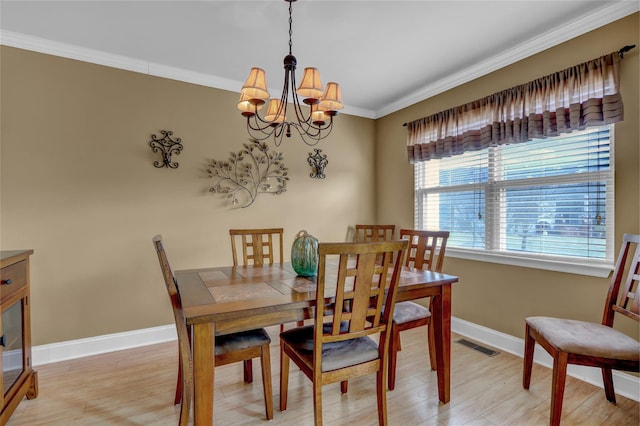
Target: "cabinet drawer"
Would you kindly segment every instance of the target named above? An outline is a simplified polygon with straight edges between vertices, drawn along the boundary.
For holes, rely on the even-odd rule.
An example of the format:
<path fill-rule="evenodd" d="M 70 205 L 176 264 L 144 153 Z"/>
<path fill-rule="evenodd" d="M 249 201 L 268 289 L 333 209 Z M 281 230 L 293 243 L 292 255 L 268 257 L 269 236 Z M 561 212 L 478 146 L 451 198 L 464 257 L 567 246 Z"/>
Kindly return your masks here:
<path fill-rule="evenodd" d="M 2 303 L 6 299 L 19 290 L 25 287 L 27 283 L 26 261 L 21 261 L 5 267 L 0 270 L 0 299 Z"/>

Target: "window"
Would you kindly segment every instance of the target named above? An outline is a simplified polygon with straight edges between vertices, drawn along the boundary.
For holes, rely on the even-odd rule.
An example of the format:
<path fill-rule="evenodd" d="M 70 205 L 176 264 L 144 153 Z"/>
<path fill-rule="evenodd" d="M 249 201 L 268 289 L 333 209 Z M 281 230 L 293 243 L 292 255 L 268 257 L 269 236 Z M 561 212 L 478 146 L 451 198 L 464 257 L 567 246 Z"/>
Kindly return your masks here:
<path fill-rule="evenodd" d="M 449 230 L 448 255 L 580 273 L 603 275 L 609 271 L 613 263 L 613 210 L 614 206 L 613 165 L 613 126 L 604 126 L 551 138 L 540 139 L 518 144 L 498 146 L 435 160 L 415 163 L 415 225 L 417 229 L 434 229 Z"/>

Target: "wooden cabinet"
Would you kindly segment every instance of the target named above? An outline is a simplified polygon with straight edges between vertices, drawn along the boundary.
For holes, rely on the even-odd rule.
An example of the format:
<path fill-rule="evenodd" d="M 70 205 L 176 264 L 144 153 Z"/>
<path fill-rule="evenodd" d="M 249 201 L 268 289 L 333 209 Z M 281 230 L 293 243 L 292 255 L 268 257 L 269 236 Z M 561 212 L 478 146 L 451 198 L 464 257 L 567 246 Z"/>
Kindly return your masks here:
<path fill-rule="evenodd" d="M 5 425 L 20 402 L 26 396 L 29 400 L 37 397 L 38 390 L 37 383 L 37 374 L 32 367 L 30 317 L 29 259 L 34 250 L 0 251 L 0 302 L 1 306 L 0 327 L 0 366 L 2 370 L 2 381 L 0 381 L 0 394 L 2 398 L 2 407 L 0 415 L 0 425 Z"/>

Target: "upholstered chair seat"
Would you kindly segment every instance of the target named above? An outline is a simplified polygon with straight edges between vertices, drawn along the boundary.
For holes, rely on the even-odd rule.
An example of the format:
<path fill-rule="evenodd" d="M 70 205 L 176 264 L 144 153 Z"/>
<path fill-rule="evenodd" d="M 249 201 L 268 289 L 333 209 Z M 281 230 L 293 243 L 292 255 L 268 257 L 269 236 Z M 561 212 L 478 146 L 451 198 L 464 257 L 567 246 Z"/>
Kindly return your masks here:
<path fill-rule="evenodd" d="M 427 317 L 431 317 L 431 313 L 429 309 L 417 303 L 409 301 L 395 303 L 396 305 L 393 317 L 393 322 L 400 325 L 423 318 Z"/>
<path fill-rule="evenodd" d="M 220 355 L 230 353 L 249 348 L 270 344 L 272 340 L 264 328 L 223 335 L 216 334 L 215 343 L 215 355 Z"/>
<path fill-rule="evenodd" d="M 368 337 L 362 337 L 350 340 L 324 343 L 322 347 L 322 367 L 321 371 L 325 372 L 340 369 L 348 366 L 370 361 L 378 358 L 378 345 L 375 341 Z M 290 345 L 299 350 L 303 357 L 311 367 L 313 363 L 313 340 L 314 326 L 310 325 L 285 331 L 280 335 L 285 339 L 290 342 Z"/>
<path fill-rule="evenodd" d="M 617 330 L 601 324 L 575 320 L 549 317 L 538 317 L 525 318 L 527 325 L 536 331 L 558 351 L 568 353 L 593 357 L 636 361 L 640 361 L 640 342 Z"/>

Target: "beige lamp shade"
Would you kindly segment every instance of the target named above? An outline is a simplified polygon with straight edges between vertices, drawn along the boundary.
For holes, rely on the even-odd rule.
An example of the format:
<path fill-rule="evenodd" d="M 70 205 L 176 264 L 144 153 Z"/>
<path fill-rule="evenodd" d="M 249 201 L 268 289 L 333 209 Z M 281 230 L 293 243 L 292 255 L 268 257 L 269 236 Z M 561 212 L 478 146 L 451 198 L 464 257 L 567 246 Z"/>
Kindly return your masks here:
<path fill-rule="evenodd" d="M 313 123 L 319 125 L 323 125 L 326 121 L 330 119 L 330 117 L 324 110 L 320 110 L 319 108 L 319 104 L 313 104 L 315 105 L 311 105 L 311 119 Z"/>
<path fill-rule="evenodd" d="M 266 114 L 264 118 L 266 121 L 274 123 L 280 123 L 284 122 L 286 118 L 284 114 L 284 109 L 279 111 L 281 103 L 280 99 L 271 99 L 269 102 Z"/>
<path fill-rule="evenodd" d="M 323 94 L 322 84 L 321 84 L 319 72 L 317 68 L 309 68 L 305 68 L 303 77 L 302 81 L 297 89 L 297 94 L 305 98 L 315 99 L 319 99 Z"/>
<path fill-rule="evenodd" d="M 344 108 L 344 106 L 342 102 L 342 98 L 340 86 L 336 82 L 331 82 L 327 84 L 326 90 L 320 101 L 319 109 L 325 111 L 336 111 Z"/>
<path fill-rule="evenodd" d="M 246 95 L 248 99 L 261 99 L 265 100 L 269 98 L 269 94 L 266 83 L 266 74 L 262 68 L 252 68 L 248 77 L 246 81 L 241 90 L 241 94 Z"/>
<path fill-rule="evenodd" d="M 262 100 L 257 100 L 251 101 L 249 97 L 241 92 L 240 98 L 237 105 L 238 109 L 244 113 L 250 113 L 254 114 L 255 113 L 262 108 L 265 102 Z"/>

